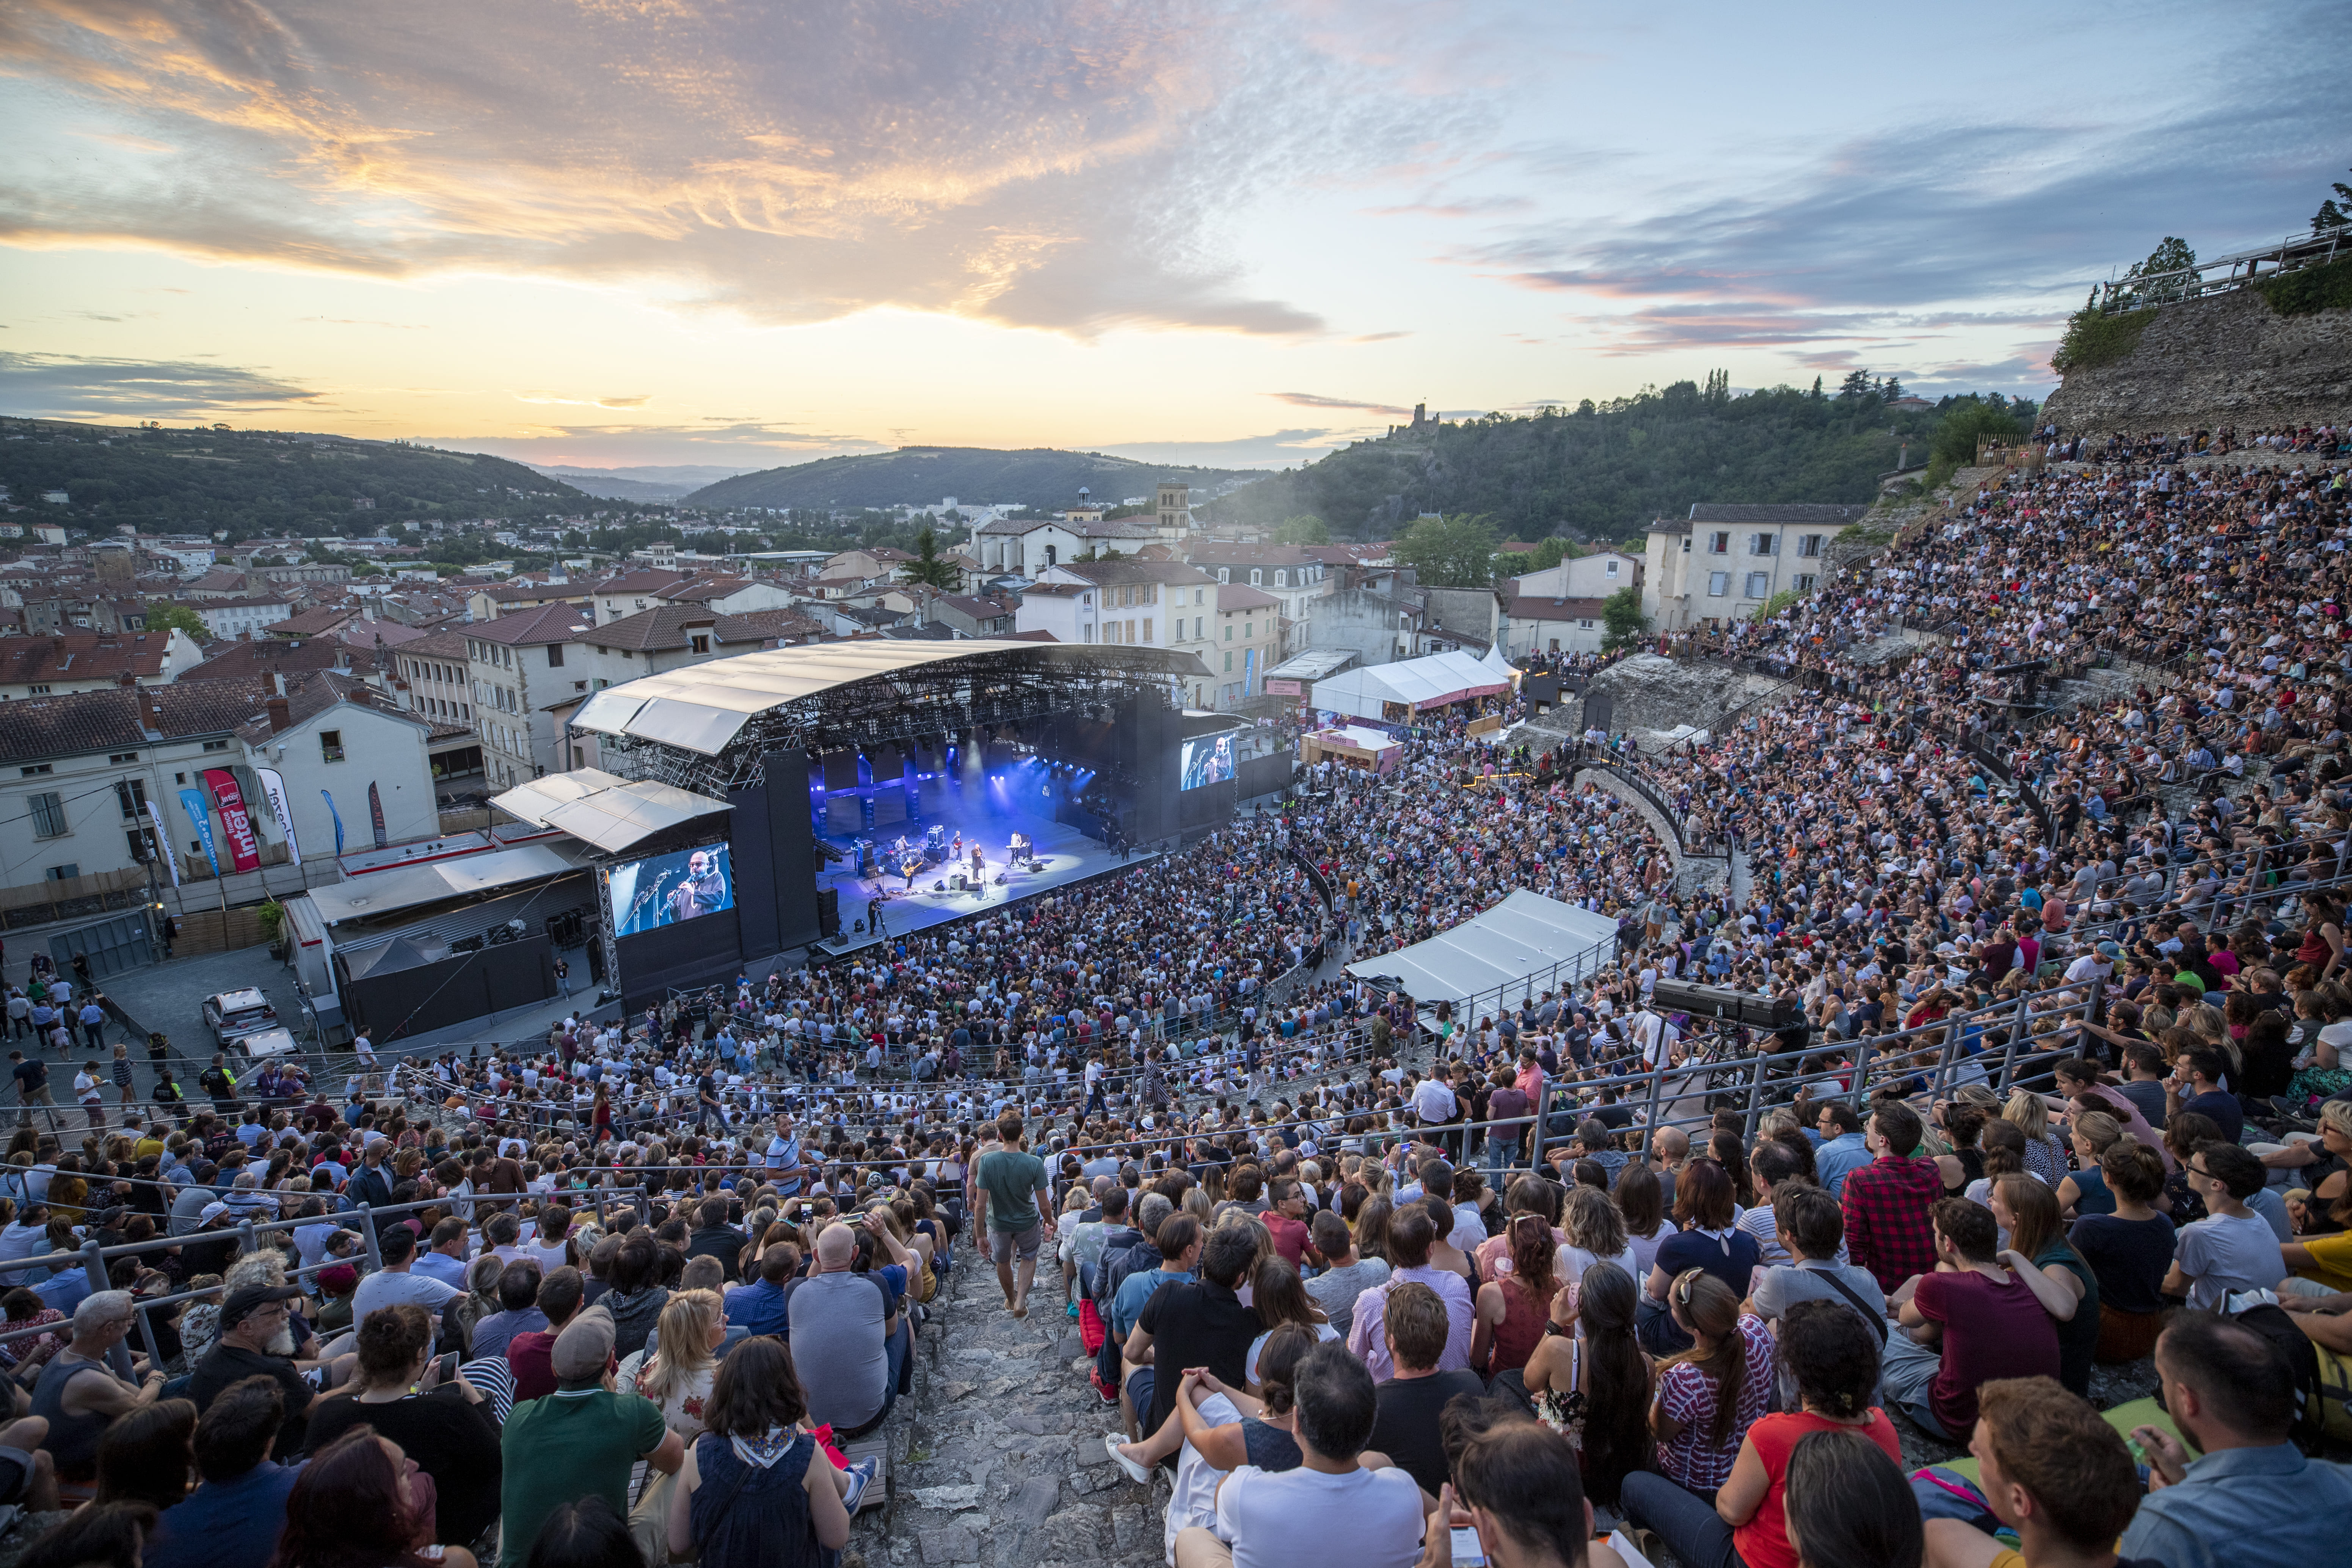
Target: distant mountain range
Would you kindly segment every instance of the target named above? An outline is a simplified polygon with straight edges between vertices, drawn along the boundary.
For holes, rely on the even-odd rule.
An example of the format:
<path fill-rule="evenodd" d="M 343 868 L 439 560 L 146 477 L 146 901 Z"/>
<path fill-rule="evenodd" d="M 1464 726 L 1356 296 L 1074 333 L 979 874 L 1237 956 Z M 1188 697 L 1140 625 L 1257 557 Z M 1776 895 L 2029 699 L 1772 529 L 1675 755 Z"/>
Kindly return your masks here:
<path fill-rule="evenodd" d="M 535 471 L 561 480 L 591 496 L 601 499 L 662 504 L 674 502 L 699 489 L 745 471 L 740 468 L 707 465 L 639 466 L 613 468 L 531 464 Z"/>
<path fill-rule="evenodd" d="M 724 479 L 691 492 L 685 500 L 699 506 L 828 509 L 871 508 L 934 503 L 952 495 L 961 502 L 982 505 L 1018 503 L 1041 509 L 1076 505 L 1083 487 L 1097 504 L 1114 504 L 1134 497 L 1150 498 L 1161 481 L 1180 481 L 1213 494 L 1258 476 L 1246 471 L 1150 464 L 1115 457 L 1048 448 L 1008 450 L 944 447 L 911 447 L 883 454 L 834 458 Z"/>

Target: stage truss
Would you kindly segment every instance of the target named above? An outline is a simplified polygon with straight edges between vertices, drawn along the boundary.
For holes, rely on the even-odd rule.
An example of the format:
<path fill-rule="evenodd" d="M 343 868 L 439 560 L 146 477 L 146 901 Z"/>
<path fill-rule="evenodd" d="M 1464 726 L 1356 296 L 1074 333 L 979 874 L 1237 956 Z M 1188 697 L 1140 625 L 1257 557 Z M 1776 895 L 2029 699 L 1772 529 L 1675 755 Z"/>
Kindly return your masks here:
<path fill-rule="evenodd" d="M 961 731 L 1100 709 L 1103 715 L 1137 695 L 1180 706 L 1188 678 L 1206 672 L 1195 656 L 1140 646 L 1090 647 L 1038 643 L 1015 649 L 999 647 L 846 681 L 757 711 L 714 755 L 628 733 L 596 731 L 607 770 L 717 797 L 764 783 L 765 758 L 774 752 L 798 750 L 812 754 L 930 738 L 951 738 Z"/>

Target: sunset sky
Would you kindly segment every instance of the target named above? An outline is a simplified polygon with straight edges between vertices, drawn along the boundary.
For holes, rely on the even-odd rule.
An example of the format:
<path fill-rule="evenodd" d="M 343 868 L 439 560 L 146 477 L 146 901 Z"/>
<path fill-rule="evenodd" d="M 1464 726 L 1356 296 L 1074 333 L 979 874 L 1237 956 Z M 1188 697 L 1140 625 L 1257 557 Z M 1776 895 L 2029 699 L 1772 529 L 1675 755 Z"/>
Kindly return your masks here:
<path fill-rule="evenodd" d="M 1452 415 L 1612 396 L 1725 367 L 1738 388 L 1873 369 L 1922 390 L 2046 391 L 2048 349 L 2090 283 L 2177 233 L 2209 256 L 2297 231 L 2352 160 L 2352 97 L 2341 84 L 2352 6 L 2335 3 L 1950 7 L 1260 0 L 1256 4 L 657 0 L 332 1 L 13 0 L 0 18 L 0 414 L 279 427 L 424 439 L 550 463 L 761 467 L 912 443 L 1068 447 L 1232 467 L 1298 463 L 1429 404 Z"/>

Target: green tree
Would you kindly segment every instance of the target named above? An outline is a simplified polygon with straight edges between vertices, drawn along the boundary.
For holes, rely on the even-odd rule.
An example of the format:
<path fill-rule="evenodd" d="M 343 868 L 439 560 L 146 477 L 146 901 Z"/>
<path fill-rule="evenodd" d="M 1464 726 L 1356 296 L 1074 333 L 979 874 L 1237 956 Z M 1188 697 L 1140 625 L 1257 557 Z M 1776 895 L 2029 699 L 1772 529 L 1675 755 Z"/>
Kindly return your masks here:
<path fill-rule="evenodd" d="M 1608 596 L 1602 604 L 1602 618 L 1605 630 L 1603 649 L 1612 651 L 1641 639 L 1650 629 L 1649 618 L 1642 614 L 1640 589 L 1629 584 Z"/>
<path fill-rule="evenodd" d="M 1932 489 L 1942 483 L 1956 468 L 1974 463 L 1979 445 L 1984 441 L 2014 439 L 2022 435 L 2024 427 L 1997 398 L 1981 402 L 1971 396 L 1953 404 L 1937 426 L 1930 449 L 1930 466 L 1922 481 L 1925 489 Z"/>
<path fill-rule="evenodd" d="M 2190 285 L 2198 281 L 2195 252 L 2183 238 L 2167 236 L 2144 260 L 2128 268 L 2125 280 L 2126 285 L 2139 284 L 2130 291 L 2143 301 L 2158 301 L 2182 298 Z"/>
<path fill-rule="evenodd" d="M 1870 375 L 1866 370 L 1858 367 L 1848 374 L 1842 384 L 1838 395 L 1839 400 L 1849 403 L 1874 395 Z"/>
<path fill-rule="evenodd" d="M 899 567 L 901 581 L 931 586 L 943 592 L 951 591 L 958 585 L 959 574 L 957 567 L 940 555 L 934 531 L 927 526 L 917 536 L 914 560 Z"/>
<path fill-rule="evenodd" d="M 1310 513 L 1291 516 L 1277 525 L 1274 532 L 1274 541 L 1280 544 L 1308 546 L 1319 546 L 1330 543 L 1329 529 L 1322 518 Z"/>
<path fill-rule="evenodd" d="M 213 635 L 196 612 L 184 605 L 164 600 L 149 602 L 144 614 L 145 626 L 151 632 L 167 633 L 174 629 L 184 631 L 200 644 L 211 640 Z"/>
<path fill-rule="evenodd" d="M 1458 514 L 1419 519 L 1395 544 L 1393 552 L 1400 563 L 1414 569 L 1421 585 L 1444 587 L 1487 587 L 1495 577 L 1496 530 L 1485 515 Z"/>
<path fill-rule="evenodd" d="M 1532 572 L 1547 570 L 1559 564 L 1570 554 L 1569 542 L 1557 537 L 1548 537 L 1536 542 L 1535 548 L 1526 559 L 1526 571 Z"/>

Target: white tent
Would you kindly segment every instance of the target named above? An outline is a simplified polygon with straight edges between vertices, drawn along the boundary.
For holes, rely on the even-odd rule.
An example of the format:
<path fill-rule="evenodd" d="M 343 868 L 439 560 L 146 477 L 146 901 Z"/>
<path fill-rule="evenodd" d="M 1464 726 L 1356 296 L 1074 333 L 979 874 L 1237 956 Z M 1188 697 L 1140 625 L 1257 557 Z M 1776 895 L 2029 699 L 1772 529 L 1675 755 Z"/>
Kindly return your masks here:
<path fill-rule="evenodd" d="M 1520 672 L 1504 654 L 1500 644 L 1490 646 L 1486 654 L 1479 662 L 1516 687 Z"/>
<path fill-rule="evenodd" d="M 1618 929 L 1613 919 L 1521 889 L 1474 919 L 1411 947 L 1349 963 L 1346 972 L 1358 978 L 1394 980 L 1423 1005 L 1445 999 L 1459 1004 L 1475 999 L 1483 1012 L 1516 1006 L 1522 998 L 1580 980 L 1598 971 L 1613 957 Z"/>
<path fill-rule="evenodd" d="M 1419 658 L 1348 670 L 1313 686 L 1313 707 L 1350 717 L 1387 720 L 1386 705 L 1394 704 L 1414 710 L 1512 689 L 1509 682 L 1486 665 L 1465 653 L 1449 651 Z"/>

